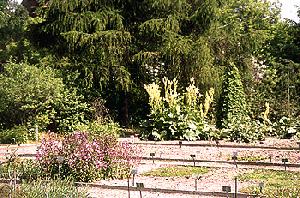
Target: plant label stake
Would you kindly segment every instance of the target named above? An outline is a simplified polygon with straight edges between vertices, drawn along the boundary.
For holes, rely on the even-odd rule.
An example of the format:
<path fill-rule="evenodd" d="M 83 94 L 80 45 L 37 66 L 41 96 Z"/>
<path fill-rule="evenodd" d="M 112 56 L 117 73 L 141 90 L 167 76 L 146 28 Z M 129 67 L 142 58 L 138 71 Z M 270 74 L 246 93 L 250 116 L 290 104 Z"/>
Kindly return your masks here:
<path fill-rule="evenodd" d="M 272 161 L 272 154 L 270 154 L 269 156 L 270 164 Z"/>
<path fill-rule="evenodd" d="M 286 163 L 288 163 L 288 159 L 287 158 L 283 158 L 282 161 L 284 164 L 285 170 L 286 172 L 287 167 Z"/>
<path fill-rule="evenodd" d="M 160 159 L 162 156 L 163 152 L 161 150 L 160 155 Z"/>
<path fill-rule="evenodd" d="M 154 159 L 155 153 L 150 153 L 151 159 L 152 157 L 153 165 L 154 163 Z"/>
<path fill-rule="evenodd" d="M 138 172 L 139 171 L 135 168 L 131 170 L 132 178 L 132 186 L 134 186 L 134 180 L 135 176 Z"/>
<path fill-rule="evenodd" d="M 225 192 L 226 192 L 226 197 L 229 198 L 229 192 L 231 192 L 231 186 L 222 186 L 222 191 Z"/>
<path fill-rule="evenodd" d="M 59 164 L 59 178 L 61 174 L 61 166 L 64 161 L 64 157 L 63 156 L 59 156 L 57 157 L 57 161 Z"/>
<path fill-rule="evenodd" d="M 259 188 L 261 195 L 263 191 L 264 184 L 265 183 L 261 182 L 259 184 Z"/>
<path fill-rule="evenodd" d="M 130 175 L 129 173 L 127 180 L 127 186 L 128 194 L 128 198 L 130 198 Z"/>
<path fill-rule="evenodd" d="M 239 158 L 237 158 L 238 154 L 238 152 L 236 151 L 234 151 L 232 155 L 232 159 L 233 159 L 237 169 L 238 167 L 236 160 Z"/>
<path fill-rule="evenodd" d="M 300 141 L 297 141 L 298 147 L 300 151 Z"/>
<path fill-rule="evenodd" d="M 41 146 L 37 146 L 36 151 L 37 152 L 40 150 Z"/>
<path fill-rule="evenodd" d="M 142 198 L 142 193 L 141 189 L 144 188 L 144 183 L 136 183 L 138 189 L 140 194 L 140 198 Z"/>
<path fill-rule="evenodd" d="M 195 184 L 195 191 L 197 191 L 197 181 L 201 179 L 201 175 L 194 174 L 193 173 L 192 178 L 194 178 Z"/>
<path fill-rule="evenodd" d="M 182 141 L 179 141 L 179 146 L 181 149 L 182 145 Z"/>
<path fill-rule="evenodd" d="M 234 188 L 235 186 L 235 191 L 234 198 L 237 198 L 237 177 L 234 178 L 235 184 L 235 185 Z"/>
<path fill-rule="evenodd" d="M 195 159 L 196 155 L 192 154 L 190 155 L 193 161 L 194 166 L 195 168 Z"/>

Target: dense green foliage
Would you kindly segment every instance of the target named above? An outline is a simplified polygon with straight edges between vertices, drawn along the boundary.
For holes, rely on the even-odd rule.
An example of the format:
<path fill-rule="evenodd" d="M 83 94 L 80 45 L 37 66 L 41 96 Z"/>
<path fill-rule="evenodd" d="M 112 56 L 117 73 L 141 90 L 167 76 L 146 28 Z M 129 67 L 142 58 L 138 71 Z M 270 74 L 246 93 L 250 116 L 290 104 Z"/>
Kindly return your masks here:
<path fill-rule="evenodd" d="M 230 128 L 230 126 L 237 122 L 246 121 L 249 119 L 248 117 L 246 99 L 244 90 L 239 71 L 235 65 L 231 64 L 226 69 L 224 73 L 221 96 L 218 102 L 217 123 L 217 127 L 222 128 Z"/>
<path fill-rule="evenodd" d="M 40 1 L 36 9 L 30 8 L 30 14 L 21 6 L 6 0 L 0 4 L 0 113 L 1 128 L 9 129 L 22 124 L 29 129 L 38 124 L 39 129 L 64 132 L 93 127 L 89 122 L 101 125 L 105 121 L 113 119 L 119 122 L 121 126 L 137 125 L 143 120 L 147 119 L 147 114 L 153 115 L 144 86 L 153 83 L 162 86 L 161 78 L 178 79 L 178 92 L 183 93 L 191 78 L 195 78 L 195 85 L 201 93 L 208 92 L 211 87 L 215 89 L 214 102 L 206 119 L 208 124 L 227 128 L 215 134 L 219 137 L 226 137 L 232 140 L 250 141 L 261 138 L 264 134 L 288 137 L 297 133 L 300 108 L 299 94 L 300 90 L 299 59 L 300 44 L 299 39 L 300 24 L 290 21 L 280 21 L 278 6 L 267 1 L 255 0 L 174 0 L 145 0 L 141 1 L 123 0 L 78 0 L 62 1 L 58 0 Z M 189 117 L 201 117 L 198 112 L 187 111 L 171 121 L 166 110 L 163 121 L 156 122 L 170 123 L 166 130 L 173 131 L 163 139 L 191 138 L 182 136 L 172 137 L 177 129 L 181 134 L 190 132 L 187 126 L 191 126 Z M 290 125 L 283 134 L 279 133 L 286 116 Z M 262 115 L 267 101 L 269 105 L 267 121 Z M 193 137 L 207 138 L 211 135 L 202 132 L 198 137 L 200 129 Z M 229 75 L 230 71 L 238 71 L 234 78 Z M 197 121 L 200 128 L 207 125 Z M 231 69 L 233 64 L 237 69 Z M 111 119 L 102 119 L 107 116 Z"/>
<path fill-rule="evenodd" d="M 24 125 L 33 127 L 37 125 L 42 129 L 48 129 L 62 131 L 74 131 L 76 125 L 86 122 L 86 118 L 89 108 L 87 104 L 80 101 L 82 99 L 77 96 L 75 92 L 71 92 L 66 89 L 61 78 L 56 77 L 54 71 L 49 68 L 40 68 L 24 63 L 17 64 L 13 63 L 8 63 L 3 66 L 3 71 L 0 75 L 0 122 L 4 128 L 8 128 L 14 125 Z"/>

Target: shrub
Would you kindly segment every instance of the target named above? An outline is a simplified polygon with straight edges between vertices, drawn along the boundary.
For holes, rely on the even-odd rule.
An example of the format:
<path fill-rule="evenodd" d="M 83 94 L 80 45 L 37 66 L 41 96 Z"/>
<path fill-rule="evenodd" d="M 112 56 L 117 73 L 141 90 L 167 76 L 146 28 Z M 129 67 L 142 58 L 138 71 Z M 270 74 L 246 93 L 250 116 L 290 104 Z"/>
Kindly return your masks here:
<path fill-rule="evenodd" d="M 114 136 L 107 135 L 97 139 L 90 139 L 89 134 L 84 132 L 76 132 L 66 136 L 63 140 L 59 140 L 53 136 L 51 136 L 47 139 L 43 139 L 41 146 L 37 153 L 37 161 L 44 172 L 51 177 L 59 176 L 63 178 L 69 176 L 73 177 L 76 181 L 92 181 L 101 178 L 122 178 L 128 175 L 132 167 L 139 162 L 138 151 L 134 146 L 127 143 L 119 143 Z"/>
<path fill-rule="evenodd" d="M 21 143 L 25 143 L 27 142 L 29 138 L 28 129 L 24 126 L 16 126 L 13 128 L 0 131 L 0 143 L 3 144 L 12 144 Z"/>
<path fill-rule="evenodd" d="M 274 122 L 272 126 L 275 132 L 276 136 L 280 137 L 281 138 L 290 138 L 295 135 L 298 136 L 300 132 L 300 123 L 299 119 L 295 118 L 282 117 L 278 122 L 275 123 Z"/>
<path fill-rule="evenodd" d="M 58 77 L 55 71 L 48 67 L 31 65 L 25 62 L 20 64 L 10 63 L 4 64 L 3 68 L 3 72 L 0 72 L 0 122 L 3 128 L 11 128 L 15 125 L 25 124 L 32 127 L 38 125 L 40 129 L 51 129 L 51 131 L 63 131 L 72 132 L 78 124 L 86 124 L 91 110 L 89 105 L 83 101 L 83 97 L 79 95 L 74 91 L 67 89 L 63 82 L 63 79 Z"/>
<path fill-rule="evenodd" d="M 265 136 L 262 129 L 262 126 L 258 123 L 249 119 L 250 120 L 237 120 L 237 121 L 230 124 L 227 124 L 228 128 L 221 129 L 222 137 L 230 140 L 231 141 L 245 142 L 247 143 L 252 142 L 256 140 L 263 140 Z"/>
<path fill-rule="evenodd" d="M 166 78 L 163 79 L 164 87 L 164 96 L 161 96 L 161 88 L 156 84 L 145 85 L 145 88 L 149 95 L 149 104 L 151 108 L 150 117 L 149 121 L 145 121 L 142 125 L 145 130 L 142 134 L 142 137 L 160 140 L 168 140 L 181 139 L 194 140 L 198 138 L 207 139 L 208 135 L 203 130 L 207 113 L 213 98 L 214 92 L 212 88 L 206 95 L 204 105 L 200 102 L 200 94 L 198 88 L 194 84 L 194 79 L 191 79 L 191 84 L 186 88 L 186 92 L 181 95 L 177 92 L 178 83 L 176 79 L 171 81 Z"/>
<path fill-rule="evenodd" d="M 119 137 L 123 129 L 118 125 L 120 124 L 111 121 L 106 123 L 101 123 L 97 121 L 93 121 L 86 125 L 79 125 L 77 128 L 77 130 L 82 131 L 88 131 L 90 136 L 93 138 L 100 138 L 103 136 L 110 136 Z"/>

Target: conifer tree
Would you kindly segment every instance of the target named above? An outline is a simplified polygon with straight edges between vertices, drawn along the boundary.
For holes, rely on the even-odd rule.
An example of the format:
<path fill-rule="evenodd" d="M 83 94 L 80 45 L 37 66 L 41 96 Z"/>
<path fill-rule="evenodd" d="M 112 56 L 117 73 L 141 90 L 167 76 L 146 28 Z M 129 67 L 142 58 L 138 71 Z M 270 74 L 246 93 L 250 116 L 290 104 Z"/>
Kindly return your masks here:
<path fill-rule="evenodd" d="M 191 77 L 195 78 L 196 85 L 204 91 L 214 86 L 218 97 L 221 83 L 222 66 L 228 64 L 227 60 L 232 60 L 238 65 L 244 66 L 252 55 L 258 52 L 268 34 L 264 32 L 267 23 L 272 17 L 273 11 L 268 11 L 269 5 L 258 0 L 244 1 L 226 0 L 145 0 L 141 1 L 125 0 L 72 0 L 68 1 L 48 0 L 40 4 L 37 14 L 43 20 L 33 28 L 37 33 L 34 39 L 41 45 L 52 49 L 58 59 L 68 62 L 59 66 L 65 75 L 66 80 L 71 86 L 75 86 L 89 99 L 97 97 L 104 97 L 109 101 L 110 106 L 126 112 L 129 107 L 124 107 L 127 103 L 132 109 L 137 108 L 135 103 L 142 104 L 141 109 L 146 103 L 142 96 L 147 96 L 142 86 L 165 76 L 171 79 L 176 77 L 182 85 L 187 85 Z M 128 97 L 133 103 L 128 104 Z"/>

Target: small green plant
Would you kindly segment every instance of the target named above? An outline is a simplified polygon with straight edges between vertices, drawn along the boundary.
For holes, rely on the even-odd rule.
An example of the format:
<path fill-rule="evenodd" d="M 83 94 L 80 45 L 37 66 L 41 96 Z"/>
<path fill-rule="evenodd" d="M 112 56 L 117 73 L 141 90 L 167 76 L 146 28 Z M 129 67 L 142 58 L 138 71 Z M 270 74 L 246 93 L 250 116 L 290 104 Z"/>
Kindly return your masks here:
<path fill-rule="evenodd" d="M 263 161 L 269 158 L 265 157 L 266 156 L 255 156 L 251 155 L 249 156 L 239 156 L 237 157 L 237 161 L 243 161 L 252 162 Z M 233 158 L 230 156 L 229 155 L 227 159 L 230 160 Z"/>
<path fill-rule="evenodd" d="M 143 174 L 145 176 L 149 176 L 168 177 L 178 177 L 187 176 L 191 176 L 195 174 L 204 174 L 208 172 L 209 170 L 209 169 L 205 167 L 201 167 L 183 166 L 175 166 L 173 167 L 169 167 L 159 168 Z"/>
<path fill-rule="evenodd" d="M 294 172 L 278 170 L 257 169 L 252 172 L 244 174 L 243 174 L 238 177 L 240 181 L 248 181 L 255 182 L 258 184 L 255 186 L 250 186 L 242 189 L 241 192 L 249 193 L 254 194 L 258 194 L 259 192 L 258 183 L 260 182 L 264 182 L 264 184 L 263 195 L 264 195 L 271 198 L 275 197 L 296 198 L 299 196 L 300 192 L 300 173 L 298 172 Z"/>

